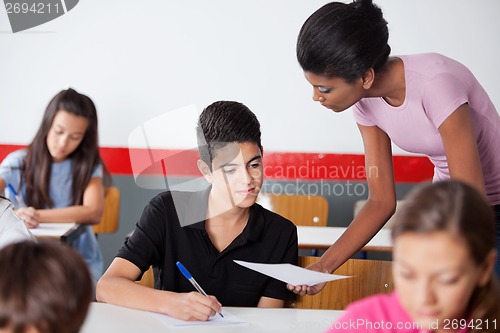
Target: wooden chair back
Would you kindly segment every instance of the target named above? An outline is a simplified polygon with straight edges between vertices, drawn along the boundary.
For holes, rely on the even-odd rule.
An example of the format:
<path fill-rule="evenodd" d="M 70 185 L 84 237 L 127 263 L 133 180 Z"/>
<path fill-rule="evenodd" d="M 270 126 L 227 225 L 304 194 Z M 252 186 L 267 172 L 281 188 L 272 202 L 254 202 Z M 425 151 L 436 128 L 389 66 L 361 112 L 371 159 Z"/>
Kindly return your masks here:
<path fill-rule="evenodd" d="M 154 275 L 152 266 L 150 266 L 148 270 L 145 272 L 144 273 L 141 279 L 142 280 L 136 281 L 136 282 L 141 285 L 151 288 L 154 288 Z"/>
<path fill-rule="evenodd" d="M 286 307 L 313 309 L 324 309 L 343 310 L 351 303 L 362 298 L 379 293 L 387 293 L 392 292 L 393 288 L 392 269 L 392 261 L 355 259 L 350 259 L 333 272 L 335 274 L 353 276 L 350 278 L 332 281 L 328 283 L 322 291 L 315 295 L 297 296 L 297 301 L 290 301 L 286 303 Z M 319 257 L 303 256 L 299 256 L 299 266 L 306 267 L 320 259 Z"/>
<path fill-rule="evenodd" d="M 325 197 L 317 195 L 297 195 L 275 194 L 261 194 L 259 197 L 259 203 L 270 210 L 292 221 L 295 225 L 306 226 L 326 226 L 328 221 L 329 207 L 328 202 Z"/>
<path fill-rule="evenodd" d="M 102 216 L 101 221 L 99 224 L 93 226 L 94 233 L 98 234 L 101 233 L 115 233 L 118 229 L 119 223 L 120 201 L 120 190 L 116 187 L 105 187 L 104 203 L 104 207 Z"/>

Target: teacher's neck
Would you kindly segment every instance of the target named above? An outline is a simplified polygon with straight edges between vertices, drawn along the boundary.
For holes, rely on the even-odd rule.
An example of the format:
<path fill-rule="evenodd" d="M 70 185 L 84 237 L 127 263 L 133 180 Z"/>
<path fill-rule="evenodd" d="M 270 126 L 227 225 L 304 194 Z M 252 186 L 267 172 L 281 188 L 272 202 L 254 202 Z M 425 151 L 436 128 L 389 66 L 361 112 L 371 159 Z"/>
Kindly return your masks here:
<path fill-rule="evenodd" d="M 371 87 L 368 91 L 366 97 L 379 97 L 384 98 L 385 101 L 391 105 L 396 107 L 402 105 L 405 99 L 406 93 L 406 85 L 403 61 L 399 58 L 395 57 L 390 57 L 382 69 L 381 69 L 375 74 L 375 78 Z"/>

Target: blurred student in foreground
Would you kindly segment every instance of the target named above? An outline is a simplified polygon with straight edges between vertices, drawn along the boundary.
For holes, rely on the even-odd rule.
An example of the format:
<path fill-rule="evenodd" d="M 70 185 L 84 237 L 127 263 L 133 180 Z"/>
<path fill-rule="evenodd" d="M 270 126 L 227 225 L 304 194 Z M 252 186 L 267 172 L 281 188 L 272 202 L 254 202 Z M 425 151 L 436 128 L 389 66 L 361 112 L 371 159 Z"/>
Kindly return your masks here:
<path fill-rule="evenodd" d="M 74 333 L 78 332 L 86 317 L 91 300 L 93 287 L 91 277 L 86 264 L 79 254 L 70 247 L 54 241 L 43 241 L 38 243 L 33 241 L 24 241 L 8 245 L 0 251 L 0 333 Z"/>
<path fill-rule="evenodd" d="M 446 181 L 420 187 L 413 191 L 395 216 L 396 220 L 392 230 L 394 244 L 393 255 L 393 274 L 395 291 L 388 295 L 377 295 L 356 302 L 348 307 L 345 314 L 337 321 L 333 323 L 329 332 L 396 332 L 406 333 L 443 332 L 451 333 L 460 332 L 498 332 L 500 323 L 500 295 L 496 278 L 493 269 L 496 257 L 495 228 L 493 212 L 483 196 L 471 186 L 459 181 Z"/>

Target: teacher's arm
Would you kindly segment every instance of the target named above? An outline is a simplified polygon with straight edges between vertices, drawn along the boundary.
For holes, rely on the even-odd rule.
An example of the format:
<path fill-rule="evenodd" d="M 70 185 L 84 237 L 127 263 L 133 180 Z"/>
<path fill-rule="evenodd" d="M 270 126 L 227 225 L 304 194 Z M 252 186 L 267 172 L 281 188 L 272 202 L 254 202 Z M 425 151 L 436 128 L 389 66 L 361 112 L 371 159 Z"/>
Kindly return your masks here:
<path fill-rule="evenodd" d="M 469 104 L 463 104 L 448 117 L 438 128 L 444 145 L 449 170 L 451 178 L 462 181 L 472 186 L 484 195 L 486 195 L 484 181 L 476 139 L 474 135 Z"/>
<path fill-rule="evenodd" d="M 313 270 L 331 273 L 362 248 L 382 227 L 393 214 L 396 207 L 396 199 L 392 159 L 391 141 L 387 134 L 376 126 L 363 126 L 358 124 L 364 142 L 366 175 L 369 191 L 368 200 L 343 234 L 322 256 L 320 260 L 308 267 Z M 289 289 L 300 295 L 318 293 L 326 284 L 319 284 L 314 286 L 288 286 Z"/>
<path fill-rule="evenodd" d="M 341 265 L 364 246 L 383 226 L 395 211 L 396 205 L 396 199 L 394 179 L 392 157 L 391 141 L 387 134 L 379 128 L 375 126 L 366 126 L 358 125 L 363 140 L 365 152 L 365 170 L 369 192 L 368 200 L 343 234 L 324 254 L 319 261 L 330 273 Z"/>

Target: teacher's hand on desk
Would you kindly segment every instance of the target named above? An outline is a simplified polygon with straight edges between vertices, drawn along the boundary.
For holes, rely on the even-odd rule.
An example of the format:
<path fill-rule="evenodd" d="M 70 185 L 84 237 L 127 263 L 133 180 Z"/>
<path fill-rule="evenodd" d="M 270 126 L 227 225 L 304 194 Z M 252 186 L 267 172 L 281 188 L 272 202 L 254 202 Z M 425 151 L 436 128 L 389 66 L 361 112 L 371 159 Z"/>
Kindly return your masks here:
<path fill-rule="evenodd" d="M 287 285 L 288 290 L 289 290 L 301 296 L 308 295 L 313 295 L 318 293 L 325 287 L 326 283 L 325 281 L 325 283 L 321 283 L 311 286 L 303 285 L 295 286 L 288 284 Z M 314 263 L 306 267 L 306 268 L 311 270 L 330 274 L 331 272 L 326 269 L 321 263 L 322 262 L 318 261 Z"/>
<path fill-rule="evenodd" d="M 38 227 L 39 223 L 39 215 L 34 207 L 23 207 L 15 210 L 16 215 L 21 219 L 23 220 L 27 228 L 34 228 Z"/>

